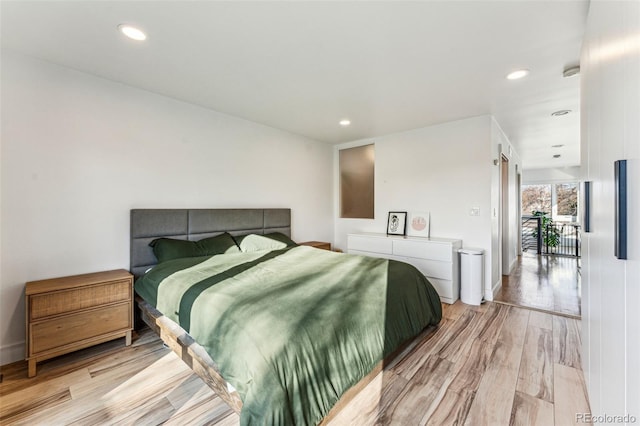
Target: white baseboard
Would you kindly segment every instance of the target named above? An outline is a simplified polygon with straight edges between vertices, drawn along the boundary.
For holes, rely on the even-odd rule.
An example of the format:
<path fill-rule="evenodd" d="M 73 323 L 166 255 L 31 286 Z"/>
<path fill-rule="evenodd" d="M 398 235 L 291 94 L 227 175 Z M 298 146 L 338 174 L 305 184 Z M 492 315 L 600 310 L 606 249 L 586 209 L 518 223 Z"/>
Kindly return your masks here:
<path fill-rule="evenodd" d="M 485 300 L 492 301 L 494 300 L 498 292 L 501 289 L 502 283 L 501 277 L 497 282 L 493 284 L 491 289 L 486 289 L 488 290 L 485 295 Z"/>
<path fill-rule="evenodd" d="M 25 359 L 25 342 L 24 341 L 2 346 L 0 348 L 0 365 L 6 365 L 18 361 Z"/>
<path fill-rule="evenodd" d="M 494 284 L 492 288 L 492 295 L 495 299 L 495 297 L 500 290 L 502 286 L 502 278 L 500 277 Z"/>

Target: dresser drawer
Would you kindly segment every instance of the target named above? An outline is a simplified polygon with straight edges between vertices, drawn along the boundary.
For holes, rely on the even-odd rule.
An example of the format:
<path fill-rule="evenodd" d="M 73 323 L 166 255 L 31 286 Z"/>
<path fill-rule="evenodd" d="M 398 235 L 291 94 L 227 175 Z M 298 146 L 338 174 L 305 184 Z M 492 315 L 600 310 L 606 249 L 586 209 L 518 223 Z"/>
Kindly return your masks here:
<path fill-rule="evenodd" d="M 412 258 L 406 258 L 406 261 L 414 266 L 424 275 L 431 278 L 436 278 L 446 280 L 453 280 L 453 271 L 451 262 L 445 262 Z"/>
<path fill-rule="evenodd" d="M 453 303 L 459 298 L 459 260 L 457 251 L 461 246 L 461 240 L 446 238 L 427 238 L 407 236 L 391 236 L 383 234 L 368 233 L 354 234 L 347 235 L 348 253 L 398 260 L 411 264 L 419 270 L 433 285 L 443 302 Z"/>
<path fill-rule="evenodd" d="M 382 238 L 352 235 L 349 235 L 347 244 L 349 252 L 356 251 L 369 252 L 392 255 L 392 240 L 382 237 Z"/>
<path fill-rule="evenodd" d="M 35 320 L 46 317 L 108 304 L 129 300 L 131 297 L 131 280 L 121 280 L 119 281 L 107 282 L 92 286 L 82 287 L 67 290 L 48 293 L 37 294 L 30 297 L 30 319 Z"/>
<path fill-rule="evenodd" d="M 452 299 L 457 299 L 457 295 L 454 295 L 454 291 L 451 280 L 443 280 L 430 277 L 426 277 L 433 286 L 437 292 L 440 297 L 445 299 L 448 301 Z"/>
<path fill-rule="evenodd" d="M 404 262 L 408 262 L 407 258 L 404 257 L 396 256 L 389 254 L 384 254 L 372 252 L 368 252 L 355 250 L 349 250 L 348 253 L 351 254 L 359 255 L 377 258 L 382 258 L 386 259 L 399 261 Z"/>
<path fill-rule="evenodd" d="M 75 342 L 113 332 L 131 329 L 132 325 L 132 305 L 129 302 L 82 312 L 31 324 L 31 353 L 39 353 Z"/>
<path fill-rule="evenodd" d="M 453 252 L 451 244 L 435 243 L 427 241 L 395 240 L 393 242 L 393 254 L 401 256 L 435 260 L 448 262 L 452 262 L 452 254 Z"/>

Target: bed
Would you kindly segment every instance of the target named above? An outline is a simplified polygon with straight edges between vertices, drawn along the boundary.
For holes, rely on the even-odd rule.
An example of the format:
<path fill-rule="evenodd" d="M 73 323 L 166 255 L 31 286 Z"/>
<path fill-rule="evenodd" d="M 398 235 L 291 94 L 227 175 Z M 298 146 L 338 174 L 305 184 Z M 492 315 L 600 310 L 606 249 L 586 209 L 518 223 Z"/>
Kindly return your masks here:
<path fill-rule="evenodd" d="M 142 319 L 224 400 L 240 415 L 241 424 L 320 424 L 379 371 L 385 359 L 389 359 L 426 328 L 437 324 L 441 318 L 441 307 L 438 295 L 423 275 L 410 265 L 395 261 L 336 253 L 298 245 L 290 240 L 290 209 L 137 209 L 131 211 L 131 272 L 137 277 L 135 286 Z M 185 256 L 182 248 L 174 252 L 173 247 L 197 249 Z M 158 240 L 169 247 L 169 251 L 158 251 Z M 158 265 L 154 250 L 162 260 Z"/>

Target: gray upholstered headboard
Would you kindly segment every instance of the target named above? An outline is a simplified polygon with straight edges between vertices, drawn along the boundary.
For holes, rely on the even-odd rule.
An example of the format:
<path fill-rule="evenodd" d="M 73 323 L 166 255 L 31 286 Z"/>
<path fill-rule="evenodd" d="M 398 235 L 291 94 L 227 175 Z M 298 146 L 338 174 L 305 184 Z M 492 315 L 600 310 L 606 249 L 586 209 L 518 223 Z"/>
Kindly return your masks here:
<path fill-rule="evenodd" d="M 164 237 L 187 240 L 197 240 L 227 232 L 233 235 L 244 235 L 252 233 L 261 234 L 272 232 L 280 232 L 291 237 L 291 209 L 132 209 L 130 223 L 131 227 L 130 238 L 130 271 L 136 278 L 144 273 L 147 269 L 156 264 L 157 260 L 149 244 L 154 239 Z"/>

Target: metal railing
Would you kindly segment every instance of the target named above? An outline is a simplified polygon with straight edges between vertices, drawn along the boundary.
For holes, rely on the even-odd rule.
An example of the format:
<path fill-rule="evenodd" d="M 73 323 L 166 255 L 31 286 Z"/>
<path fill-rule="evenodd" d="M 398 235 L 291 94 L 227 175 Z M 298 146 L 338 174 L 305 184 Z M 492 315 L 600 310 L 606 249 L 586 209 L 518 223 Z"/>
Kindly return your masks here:
<path fill-rule="evenodd" d="M 542 253 L 542 235 L 539 230 L 541 226 L 541 217 L 537 216 L 522 216 L 522 250 L 526 252 L 534 252 L 538 254 Z"/>
<path fill-rule="evenodd" d="M 557 255 L 575 257 L 581 257 L 581 251 L 580 225 L 572 223 L 552 222 L 544 223 L 541 216 L 522 216 L 522 250 L 528 252 L 534 252 L 538 254 L 549 255 Z"/>

